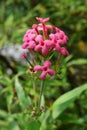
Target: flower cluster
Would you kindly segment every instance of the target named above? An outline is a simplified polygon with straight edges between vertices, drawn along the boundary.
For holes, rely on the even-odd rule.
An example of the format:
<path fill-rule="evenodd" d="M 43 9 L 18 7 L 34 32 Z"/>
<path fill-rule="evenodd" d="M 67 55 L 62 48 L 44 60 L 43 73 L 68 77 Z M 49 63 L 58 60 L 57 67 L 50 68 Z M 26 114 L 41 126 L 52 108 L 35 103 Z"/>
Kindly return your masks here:
<path fill-rule="evenodd" d="M 66 48 L 65 49 L 65 44 L 67 44 L 68 37 L 67 36 L 63 31 L 56 27 L 51 25 L 46 25 L 46 22 L 49 21 L 49 18 L 46 18 L 44 19 L 36 17 L 36 20 L 40 23 L 38 24 L 33 24 L 32 29 L 29 29 L 24 36 L 23 41 L 22 49 L 23 47 L 23 49 L 27 49 L 31 52 L 32 51 L 37 52 L 41 55 L 46 56 L 50 53 L 50 54 L 54 52 L 55 51 L 59 52 L 62 55 L 67 55 L 69 54 Z M 45 79 L 45 78 L 48 73 L 51 77 L 52 76 L 55 74 L 54 70 L 50 69 L 49 67 L 51 66 L 51 62 L 47 60 L 43 62 L 44 65 L 42 66 L 38 65 L 34 66 L 34 71 L 42 71 L 42 73 L 40 77 L 42 80 Z M 26 55 L 21 56 L 23 57 Z"/>

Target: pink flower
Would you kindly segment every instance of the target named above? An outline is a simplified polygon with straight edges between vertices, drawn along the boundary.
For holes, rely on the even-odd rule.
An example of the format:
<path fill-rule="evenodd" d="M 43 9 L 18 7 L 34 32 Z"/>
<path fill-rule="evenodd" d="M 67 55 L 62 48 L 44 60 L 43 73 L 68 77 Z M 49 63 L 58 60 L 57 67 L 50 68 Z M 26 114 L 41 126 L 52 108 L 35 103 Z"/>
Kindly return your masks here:
<path fill-rule="evenodd" d="M 22 48 L 25 49 L 27 48 L 28 44 L 28 42 L 24 42 L 26 43 L 23 43 Z"/>
<path fill-rule="evenodd" d="M 36 45 L 34 50 L 37 51 L 41 51 L 43 55 L 47 55 L 48 53 L 48 49 L 43 39 L 42 35 L 38 35 L 35 39 L 35 40 L 37 43 L 36 44 L 38 45 Z"/>
<path fill-rule="evenodd" d="M 21 59 L 23 59 L 27 57 L 27 55 L 28 54 L 24 53 L 21 55 Z"/>
<path fill-rule="evenodd" d="M 51 40 L 45 40 L 44 42 L 46 45 L 48 49 L 49 50 L 54 48 L 54 46 L 55 46 L 53 41 Z"/>
<path fill-rule="evenodd" d="M 24 36 L 23 41 L 24 42 L 22 46 L 23 49 L 34 49 L 34 48 L 36 44 L 34 40 L 35 40 L 36 33 L 34 29 L 29 29 L 31 30 L 28 30 Z"/>
<path fill-rule="evenodd" d="M 49 61 L 45 61 L 43 66 L 37 65 L 34 67 L 34 71 L 42 71 L 41 76 L 40 74 L 40 79 L 44 80 L 45 79 L 47 74 L 51 75 L 49 76 L 54 76 L 55 72 L 55 71 L 49 68 L 51 66 L 51 62 Z"/>
<path fill-rule="evenodd" d="M 32 25 L 32 29 L 27 30 L 24 36 L 23 41 L 24 42 L 22 46 L 23 49 L 34 50 L 32 51 L 41 52 L 43 56 L 44 55 L 50 54 L 48 53 L 52 51 L 57 51 L 63 54 L 64 55 L 68 55 L 68 51 L 63 47 L 63 44 L 66 44 L 68 39 L 67 35 L 61 30 L 58 28 L 54 26 L 50 25 L 46 25 L 45 23 L 50 20 L 48 19 L 50 18 L 45 18 L 45 19 L 37 17 L 35 18 L 41 23 L 37 24 L 34 24 Z"/>
<path fill-rule="evenodd" d="M 33 50 L 34 49 L 36 45 L 35 41 L 31 40 L 33 41 L 30 41 L 27 47 L 28 49 Z"/>
<path fill-rule="evenodd" d="M 60 52 L 61 54 L 65 55 L 69 55 L 69 53 L 65 47 L 61 47 Z"/>
<path fill-rule="evenodd" d="M 39 34 L 38 25 L 37 24 L 33 24 L 32 27 L 34 30 L 35 28 L 36 33 Z"/>
<path fill-rule="evenodd" d="M 39 22 L 44 24 L 48 21 L 49 21 L 50 18 L 49 17 L 44 19 L 42 18 L 36 17 L 36 20 L 40 21 Z"/>

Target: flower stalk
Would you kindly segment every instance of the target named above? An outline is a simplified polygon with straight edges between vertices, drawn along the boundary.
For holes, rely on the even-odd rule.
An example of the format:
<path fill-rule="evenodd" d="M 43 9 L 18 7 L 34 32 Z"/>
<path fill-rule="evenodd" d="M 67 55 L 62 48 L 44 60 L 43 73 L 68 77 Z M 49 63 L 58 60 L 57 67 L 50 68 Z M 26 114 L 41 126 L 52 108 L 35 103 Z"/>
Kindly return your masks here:
<path fill-rule="evenodd" d="M 44 90 L 44 81 L 42 79 L 40 89 L 40 94 L 39 105 L 39 109 L 41 107 L 41 103 Z"/>

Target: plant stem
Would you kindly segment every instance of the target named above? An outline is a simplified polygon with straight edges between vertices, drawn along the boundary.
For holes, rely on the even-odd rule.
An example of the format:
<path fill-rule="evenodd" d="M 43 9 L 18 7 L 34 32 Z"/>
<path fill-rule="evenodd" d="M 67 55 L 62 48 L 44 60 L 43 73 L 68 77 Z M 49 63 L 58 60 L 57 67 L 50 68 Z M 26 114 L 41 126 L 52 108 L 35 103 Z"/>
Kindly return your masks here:
<path fill-rule="evenodd" d="M 60 63 L 62 58 L 62 54 L 60 53 L 56 62 L 55 69 L 56 67 L 55 71 L 56 70 L 57 73 L 57 69 L 60 65 Z"/>
<path fill-rule="evenodd" d="M 62 58 L 62 54 L 60 53 L 58 57 L 57 63 L 59 64 Z"/>
<path fill-rule="evenodd" d="M 36 88 L 35 83 L 35 79 L 33 79 L 33 86 L 34 94 L 34 98 L 35 108 L 37 104 L 36 93 Z"/>
<path fill-rule="evenodd" d="M 44 81 L 42 79 L 41 84 L 40 88 L 41 87 L 40 91 L 40 95 L 39 106 L 40 108 L 41 102 L 41 101 L 43 93 L 44 85 Z"/>
<path fill-rule="evenodd" d="M 25 57 L 26 60 L 33 69 L 33 66 L 29 60 L 27 60 L 29 59 Z"/>

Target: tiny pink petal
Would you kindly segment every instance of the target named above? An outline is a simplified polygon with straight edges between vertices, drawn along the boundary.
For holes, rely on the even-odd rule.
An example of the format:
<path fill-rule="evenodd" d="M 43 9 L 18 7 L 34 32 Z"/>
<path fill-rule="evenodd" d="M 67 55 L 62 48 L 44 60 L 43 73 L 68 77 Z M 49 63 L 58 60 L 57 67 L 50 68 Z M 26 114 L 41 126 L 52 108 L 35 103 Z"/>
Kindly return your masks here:
<path fill-rule="evenodd" d="M 46 40 L 43 42 L 47 45 L 48 49 L 53 48 L 55 46 L 53 41 L 51 40 Z"/>
<path fill-rule="evenodd" d="M 56 38 L 55 36 L 56 35 L 52 33 L 49 35 L 50 39 L 52 39 L 52 40 Z"/>
<path fill-rule="evenodd" d="M 67 48 L 61 47 L 60 52 L 61 54 L 65 55 L 69 55 L 69 52 L 65 49 Z"/>
<path fill-rule="evenodd" d="M 25 35 L 23 38 L 23 42 L 27 42 L 28 38 L 28 35 Z"/>
<path fill-rule="evenodd" d="M 62 30 L 58 29 L 60 28 L 54 27 L 54 31 L 56 31 L 58 33 Z"/>
<path fill-rule="evenodd" d="M 36 51 L 40 51 L 42 48 L 42 46 L 38 44 L 38 45 L 35 46 L 34 50 Z"/>
<path fill-rule="evenodd" d="M 60 51 L 60 46 L 57 42 L 54 49 L 54 50 L 59 51 Z"/>
<path fill-rule="evenodd" d="M 36 42 L 42 42 L 43 40 L 43 39 L 42 35 L 37 35 L 37 37 L 35 39 Z"/>
<path fill-rule="evenodd" d="M 42 48 L 42 53 L 43 55 L 47 55 L 48 54 L 48 50 L 46 46 L 44 45 Z"/>
<path fill-rule="evenodd" d="M 39 26 L 37 24 L 33 24 L 32 27 L 34 29 L 35 29 Z"/>
<path fill-rule="evenodd" d="M 24 44 L 23 42 L 22 48 L 25 49 L 27 48 L 28 44 L 26 41 Z"/>
<path fill-rule="evenodd" d="M 34 41 L 30 41 L 29 44 L 28 48 L 30 49 L 34 49 L 36 45 Z"/>
<path fill-rule="evenodd" d="M 28 54 L 24 53 L 21 55 L 21 59 L 23 59 L 27 57 L 27 55 Z"/>
<path fill-rule="evenodd" d="M 42 71 L 41 76 L 40 74 L 40 79 L 44 80 L 46 77 L 47 71 Z"/>
<path fill-rule="evenodd" d="M 35 36 L 35 34 L 29 33 L 28 36 L 29 41 L 30 40 L 34 40 Z"/>
<path fill-rule="evenodd" d="M 55 75 L 55 71 L 51 69 L 48 69 L 47 71 L 50 76 L 54 76 Z"/>
<path fill-rule="evenodd" d="M 37 65 L 34 67 L 34 71 L 43 71 L 43 67 L 39 65 Z"/>
<path fill-rule="evenodd" d="M 44 19 L 42 18 L 36 17 L 36 21 L 37 19 L 40 23 L 44 23 L 48 21 L 49 21 L 50 18 L 49 17 Z"/>
<path fill-rule="evenodd" d="M 51 62 L 49 61 L 45 61 L 44 64 L 45 67 L 50 67 L 51 66 Z"/>

